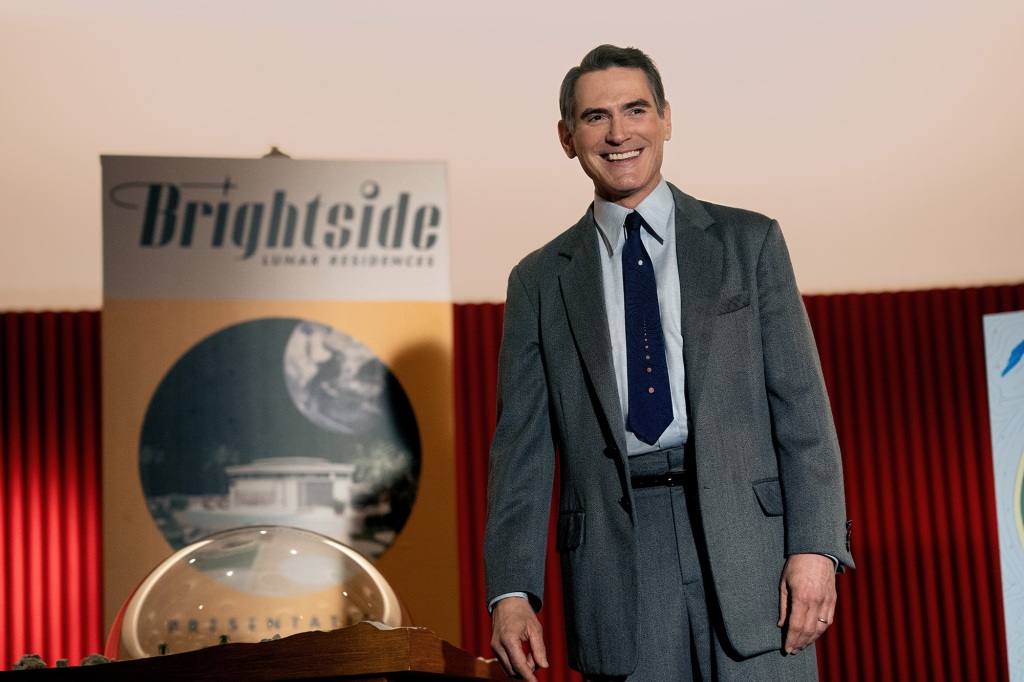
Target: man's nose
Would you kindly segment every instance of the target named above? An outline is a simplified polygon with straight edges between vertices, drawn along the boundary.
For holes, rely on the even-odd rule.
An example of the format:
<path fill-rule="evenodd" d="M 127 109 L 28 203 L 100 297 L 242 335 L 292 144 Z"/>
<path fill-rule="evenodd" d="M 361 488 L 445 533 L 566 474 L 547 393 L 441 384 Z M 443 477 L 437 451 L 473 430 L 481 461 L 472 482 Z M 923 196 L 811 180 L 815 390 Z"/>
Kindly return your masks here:
<path fill-rule="evenodd" d="M 620 144 L 630 137 L 623 120 L 619 117 L 611 117 L 605 140 L 610 144 Z"/>

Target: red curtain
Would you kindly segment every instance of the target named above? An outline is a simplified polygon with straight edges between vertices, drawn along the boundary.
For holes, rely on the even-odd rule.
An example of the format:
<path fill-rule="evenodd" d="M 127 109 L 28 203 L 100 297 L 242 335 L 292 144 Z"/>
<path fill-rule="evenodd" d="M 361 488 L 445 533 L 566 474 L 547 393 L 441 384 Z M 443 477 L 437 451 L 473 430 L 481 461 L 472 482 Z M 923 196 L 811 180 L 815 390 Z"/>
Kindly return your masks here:
<path fill-rule="evenodd" d="M 849 513 L 854 522 L 852 543 L 859 569 L 840 578 L 840 601 L 834 629 L 822 640 L 820 665 L 823 679 L 888 680 L 1007 680 L 1007 670 L 987 398 L 982 315 L 1024 308 L 1024 285 L 968 289 L 839 296 L 810 296 L 805 299 L 815 332 L 843 451 Z"/>
<path fill-rule="evenodd" d="M 7 669 L 25 653 L 38 653 L 52 666 L 58 658 L 68 658 L 76 665 L 84 655 L 102 651 L 102 612 L 100 467 L 99 312 L 78 313 L 0 313 L 0 457 L 2 461 L 0 536 L 0 669 Z"/>
<path fill-rule="evenodd" d="M 469 304 L 455 306 L 454 324 L 456 457 L 459 527 L 462 646 L 472 653 L 490 657 L 490 621 L 486 611 L 482 556 L 483 535 L 486 516 L 487 455 L 496 419 L 496 372 L 503 320 L 504 304 Z M 554 549 L 554 523 L 549 526 L 549 543 L 545 579 L 546 591 L 544 607 L 539 615 L 544 629 L 550 667 L 548 679 L 581 681 L 581 676 L 568 668 L 563 621 L 559 568 Z"/>
<path fill-rule="evenodd" d="M 897 293 L 806 297 L 842 444 L 857 569 L 839 578 L 840 601 L 834 628 L 823 638 L 819 649 L 822 680 L 1007 680 L 981 316 L 1024 308 L 1024 284 L 1013 286 Z M 7 669 L 23 653 L 40 653 L 51 665 L 62 656 L 77 664 L 79 657 L 102 649 L 99 399 L 99 313 L 0 313 L 0 448 L 3 477 L 0 487 L 0 669 Z M 486 509 L 487 448 L 494 423 L 495 374 L 503 305 L 455 305 L 456 444 L 463 646 L 474 654 L 489 655 L 489 620 L 484 606 L 481 549 Z M 548 561 L 546 606 L 542 613 L 553 669 L 545 674 L 547 680 L 579 680 L 566 667 L 557 561 Z"/>
<path fill-rule="evenodd" d="M 1024 285 L 880 294 L 808 296 L 805 300 L 817 340 L 843 452 L 853 548 L 858 568 L 839 578 L 839 603 L 834 627 L 819 643 L 819 664 L 822 680 L 1006 680 L 1007 672 L 986 387 L 982 314 L 1024 309 Z M 481 656 L 489 652 L 489 621 L 484 606 L 481 553 L 486 504 L 487 437 L 494 424 L 494 385 L 503 305 L 484 304 L 456 306 L 456 395 L 461 528 L 463 645 Z M 553 664 L 545 679 L 559 681 L 580 678 L 566 669 L 556 561 L 549 561 L 545 607 L 542 616 Z"/>

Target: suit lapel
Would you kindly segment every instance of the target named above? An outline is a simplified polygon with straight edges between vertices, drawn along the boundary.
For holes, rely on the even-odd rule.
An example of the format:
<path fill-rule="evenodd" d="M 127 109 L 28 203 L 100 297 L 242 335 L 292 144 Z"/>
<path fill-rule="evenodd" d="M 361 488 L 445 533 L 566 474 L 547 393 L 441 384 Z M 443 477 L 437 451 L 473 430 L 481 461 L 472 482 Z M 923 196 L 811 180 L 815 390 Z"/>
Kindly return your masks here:
<path fill-rule="evenodd" d="M 591 209 L 573 229 L 559 253 L 569 259 L 559 277 L 562 299 L 574 340 L 594 389 L 605 420 L 623 456 L 626 452 L 625 436 L 612 356 L 604 298 L 597 229 Z M 717 313 L 723 270 L 723 245 L 709 228 L 714 221 L 700 203 L 670 184 L 675 200 L 677 238 L 676 243 L 681 292 L 681 327 L 683 336 L 688 405 L 690 409 L 700 396 L 704 381 L 714 319 Z"/>
<path fill-rule="evenodd" d="M 688 405 L 690 410 L 700 397 L 705 375 L 713 322 L 717 312 L 723 269 L 723 247 L 720 241 L 709 228 L 713 223 L 713 219 L 698 201 L 670 185 L 675 197 L 677 240 L 676 238 L 677 261 L 680 272 L 681 302 L 681 322 Z"/>
<path fill-rule="evenodd" d="M 570 259 L 559 277 L 562 299 L 575 343 L 594 390 L 609 431 L 613 434 L 622 456 L 626 454 L 626 445 L 611 348 L 603 290 L 602 273 L 596 223 L 591 209 L 573 229 L 561 251 L 561 255 Z"/>

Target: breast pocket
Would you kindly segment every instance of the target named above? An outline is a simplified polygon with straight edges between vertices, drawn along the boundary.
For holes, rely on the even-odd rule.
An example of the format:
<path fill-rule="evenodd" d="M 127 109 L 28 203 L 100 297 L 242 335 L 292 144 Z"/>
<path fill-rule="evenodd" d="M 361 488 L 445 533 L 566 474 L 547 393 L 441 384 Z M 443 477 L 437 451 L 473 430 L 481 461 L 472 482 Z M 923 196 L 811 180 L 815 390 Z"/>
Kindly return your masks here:
<path fill-rule="evenodd" d="M 724 315 L 744 308 L 750 305 L 750 292 L 746 288 L 732 293 L 725 294 L 720 301 L 718 311 L 718 315 Z"/>

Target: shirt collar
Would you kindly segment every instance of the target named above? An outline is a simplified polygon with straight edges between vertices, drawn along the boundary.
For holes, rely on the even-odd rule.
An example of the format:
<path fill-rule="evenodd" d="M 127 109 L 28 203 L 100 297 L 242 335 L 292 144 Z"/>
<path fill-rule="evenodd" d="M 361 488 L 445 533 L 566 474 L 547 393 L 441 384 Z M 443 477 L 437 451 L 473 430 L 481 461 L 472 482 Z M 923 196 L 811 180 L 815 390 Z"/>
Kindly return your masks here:
<path fill-rule="evenodd" d="M 609 256 L 613 255 L 623 233 L 623 226 L 626 217 L 632 210 L 595 195 L 594 206 L 594 215 L 598 230 Z M 674 199 L 666 181 L 662 178 L 654 190 L 636 207 L 653 231 L 661 237 L 665 236 L 674 208 Z"/>

